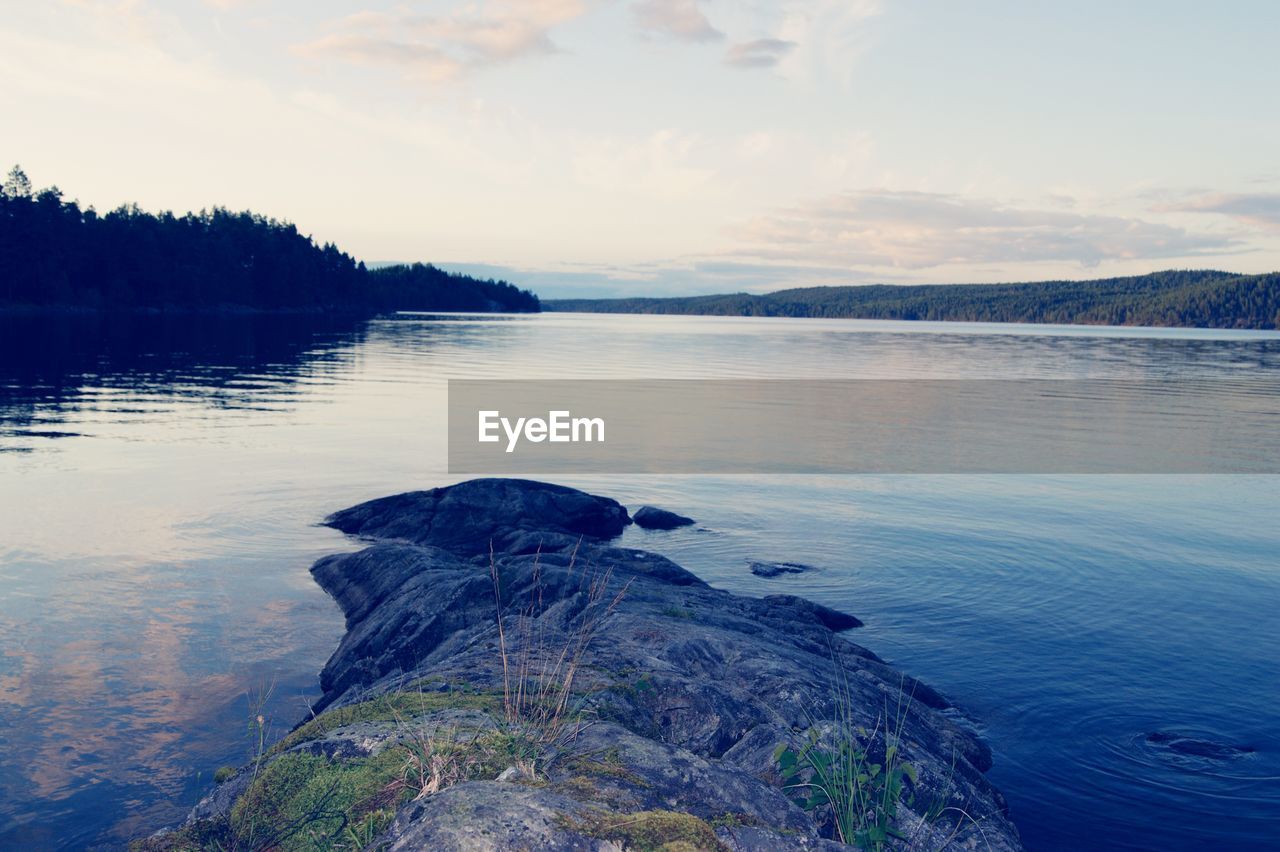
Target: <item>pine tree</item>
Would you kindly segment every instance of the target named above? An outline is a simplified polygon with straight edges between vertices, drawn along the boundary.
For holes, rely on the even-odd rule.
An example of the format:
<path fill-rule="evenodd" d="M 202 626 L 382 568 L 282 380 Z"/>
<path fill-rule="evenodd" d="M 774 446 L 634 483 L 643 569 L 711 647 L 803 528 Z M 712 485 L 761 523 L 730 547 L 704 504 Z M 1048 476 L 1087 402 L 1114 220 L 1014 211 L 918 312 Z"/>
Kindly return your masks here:
<path fill-rule="evenodd" d="M 34 193 L 30 179 L 19 165 L 15 165 L 10 171 L 0 192 L 9 198 L 31 198 Z"/>

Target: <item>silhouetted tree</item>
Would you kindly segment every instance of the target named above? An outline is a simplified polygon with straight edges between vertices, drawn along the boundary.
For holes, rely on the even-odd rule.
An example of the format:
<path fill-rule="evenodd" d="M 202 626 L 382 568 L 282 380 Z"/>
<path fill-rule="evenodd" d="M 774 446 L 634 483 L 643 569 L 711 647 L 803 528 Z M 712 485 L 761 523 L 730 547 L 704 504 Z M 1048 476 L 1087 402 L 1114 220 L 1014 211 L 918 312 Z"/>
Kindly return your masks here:
<path fill-rule="evenodd" d="M 6 198 L 30 198 L 33 192 L 30 180 L 20 166 L 16 165 L 10 171 L 1 191 Z"/>
<path fill-rule="evenodd" d="M 401 309 L 491 311 L 538 311 L 538 297 L 504 282 L 484 281 L 420 265 L 371 271 L 331 243 L 319 245 L 291 224 L 252 213 L 215 208 L 179 216 L 167 211 L 152 215 L 129 203 L 100 217 L 92 208 L 82 210 L 76 201 L 66 202 L 56 186 L 35 193 L 24 171 L 15 166 L 0 191 L 0 304 L 102 308 L 215 309 L 233 307 L 272 310 L 337 310 L 367 312 Z"/>

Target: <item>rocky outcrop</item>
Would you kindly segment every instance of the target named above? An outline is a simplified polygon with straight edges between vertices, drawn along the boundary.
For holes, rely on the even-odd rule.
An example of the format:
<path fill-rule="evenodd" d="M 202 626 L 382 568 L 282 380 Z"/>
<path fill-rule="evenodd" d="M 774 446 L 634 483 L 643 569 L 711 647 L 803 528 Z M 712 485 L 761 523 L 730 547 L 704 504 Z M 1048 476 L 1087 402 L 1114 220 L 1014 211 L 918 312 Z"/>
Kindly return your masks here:
<path fill-rule="evenodd" d="M 612 500 L 538 482 L 479 480 L 370 502 L 335 514 L 327 523 L 370 542 L 365 550 L 323 558 L 311 570 L 345 614 L 348 632 L 320 675 L 324 694 L 312 715 L 260 762 L 203 802 L 183 829 L 146 842 L 156 848 L 178 848 L 212 836 L 244 844 L 246 834 L 277 848 L 338 845 L 396 849 L 836 849 L 838 837 L 887 848 L 1021 848 L 1002 796 L 985 778 L 991 754 L 943 697 L 839 634 L 861 623 L 848 615 L 794 596 L 743 597 L 716 589 L 664 557 L 608 543 L 630 522 L 626 510 Z M 890 803 L 842 820 L 804 784 L 808 754 L 863 759 L 868 791 L 891 790 Z"/>
<path fill-rule="evenodd" d="M 665 531 L 692 525 L 696 523 L 695 519 L 666 510 L 647 505 L 639 508 L 635 513 L 633 519 L 636 525 L 645 529 Z"/>

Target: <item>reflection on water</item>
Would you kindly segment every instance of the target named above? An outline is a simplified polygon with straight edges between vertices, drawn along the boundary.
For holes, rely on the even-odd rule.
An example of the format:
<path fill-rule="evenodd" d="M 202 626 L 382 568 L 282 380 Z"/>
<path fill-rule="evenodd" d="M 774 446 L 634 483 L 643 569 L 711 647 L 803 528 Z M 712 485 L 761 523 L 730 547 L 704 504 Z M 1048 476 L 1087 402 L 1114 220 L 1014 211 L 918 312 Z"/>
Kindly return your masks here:
<path fill-rule="evenodd" d="M 1237 376 L 1280 377 L 1280 335 L 1256 333 L 1070 329 L 864 322 L 550 315 L 513 318 L 404 317 L 361 323 L 311 317 L 0 319 L 0 847 L 112 845 L 180 817 L 217 766 L 245 760 L 249 694 L 263 692 L 277 733 L 296 720 L 342 630 L 339 613 L 306 574 L 313 558 L 351 544 L 313 523 L 329 511 L 371 496 L 445 483 L 445 382 L 450 378 L 899 378 L 1123 378 L 1221 382 Z M 996 752 L 996 779 L 1032 848 L 1264 846 L 1279 828 L 1277 686 L 1280 486 L 1274 477 L 592 477 L 564 479 L 636 505 L 650 500 L 696 515 L 702 527 L 663 535 L 629 530 L 629 543 L 662 550 L 720 586 L 753 593 L 785 591 L 813 596 L 865 618 L 862 641 L 948 693 L 982 725 Z M 1168 754 L 1145 741 L 1155 729 L 1252 746 L 1256 751 L 1226 763 Z M 763 581 L 746 570 L 750 559 L 795 560 L 820 566 L 814 574 Z"/>
<path fill-rule="evenodd" d="M 81 436 L 58 424 L 79 420 L 90 411 L 94 422 L 107 426 L 126 425 L 143 418 L 149 423 L 173 414 L 189 403 L 218 412 L 278 410 L 307 392 L 307 386 L 333 372 L 363 338 L 364 322 L 327 318 L 288 316 L 171 317 L 138 315 L 50 317 L 49 316 L 0 317 L 0 438 L 6 438 L 0 450 L 32 451 L 39 439 Z"/>

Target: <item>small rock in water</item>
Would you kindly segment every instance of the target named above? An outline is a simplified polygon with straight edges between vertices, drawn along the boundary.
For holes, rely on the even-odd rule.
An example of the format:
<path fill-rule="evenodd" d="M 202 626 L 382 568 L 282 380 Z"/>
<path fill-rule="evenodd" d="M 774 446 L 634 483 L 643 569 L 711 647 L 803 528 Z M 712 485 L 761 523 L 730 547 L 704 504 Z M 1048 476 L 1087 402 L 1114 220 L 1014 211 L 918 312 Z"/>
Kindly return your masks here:
<path fill-rule="evenodd" d="M 694 519 L 669 511 L 646 505 L 638 509 L 633 516 L 634 523 L 644 529 L 661 530 L 669 530 L 697 523 Z"/>
<path fill-rule="evenodd" d="M 1250 746 L 1229 744 L 1200 739 L 1169 732 L 1154 732 L 1145 737 L 1148 743 L 1161 746 L 1175 753 L 1218 760 L 1236 758 L 1256 751 Z"/>
<path fill-rule="evenodd" d="M 798 574 L 815 570 L 812 566 L 800 563 L 788 562 L 766 562 L 754 561 L 750 563 L 750 571 L 757 576 L 768 578 L 776 577 L 785 574 Z"/>

